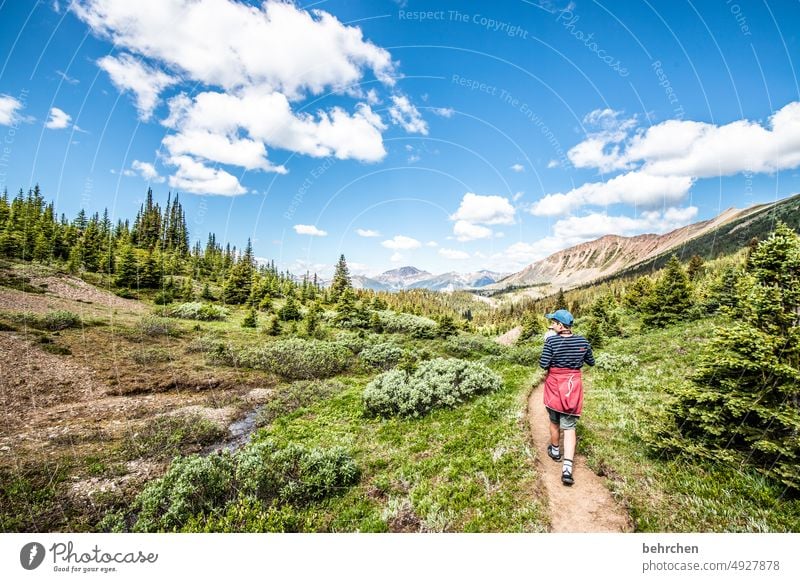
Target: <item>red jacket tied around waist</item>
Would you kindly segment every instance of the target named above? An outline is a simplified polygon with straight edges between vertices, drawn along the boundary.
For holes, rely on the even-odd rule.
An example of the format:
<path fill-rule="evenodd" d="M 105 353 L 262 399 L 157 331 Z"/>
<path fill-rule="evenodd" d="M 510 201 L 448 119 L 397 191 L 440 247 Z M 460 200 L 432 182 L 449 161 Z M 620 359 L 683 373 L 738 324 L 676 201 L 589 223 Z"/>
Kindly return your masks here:
<path fill-rule="evenodd" d="M 558 368 L 549 368 L 544 387 L 544 405 L 548 408 L 560 412 L 577 416 L 581 415 L 583 399 L 582 377 L 580 369 Z"/>

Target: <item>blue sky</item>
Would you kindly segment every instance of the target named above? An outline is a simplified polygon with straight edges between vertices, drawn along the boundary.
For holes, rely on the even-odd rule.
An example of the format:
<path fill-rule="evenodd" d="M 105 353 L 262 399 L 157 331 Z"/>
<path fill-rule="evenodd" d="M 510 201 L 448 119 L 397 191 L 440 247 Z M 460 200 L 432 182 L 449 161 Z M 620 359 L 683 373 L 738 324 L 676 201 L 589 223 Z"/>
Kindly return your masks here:
<path fill-rule="evenodd" d="M 114 217 L 133 218 L 149 185 L 162 202 L 170 191 L 180 193 L 192 238 L 204 241 L 209 231 L 240 248 L 250 236 L 258 257 L 271 258 L 298 273 L 309 269 L 327 275 L 341 252 L 356 273 L 371 274 L 409 264 L 434 272 L 486 270 L 511 272 L 563 248 L 607 234 L 663 232 L 719 214 L 722 210 L 776 200 L 798 192 L 800 157 L 800 91 L 797 72 L 800 7 L 796 2 L 656 2 L 534 1 L 480 2 L 362 1 L 280 2 L 83 0 L 74 2 L 0 2 L 0 186 L 12 193 L 37 183 L 70 219 L 82 206 L 91 213 L 108 207 Z"/>

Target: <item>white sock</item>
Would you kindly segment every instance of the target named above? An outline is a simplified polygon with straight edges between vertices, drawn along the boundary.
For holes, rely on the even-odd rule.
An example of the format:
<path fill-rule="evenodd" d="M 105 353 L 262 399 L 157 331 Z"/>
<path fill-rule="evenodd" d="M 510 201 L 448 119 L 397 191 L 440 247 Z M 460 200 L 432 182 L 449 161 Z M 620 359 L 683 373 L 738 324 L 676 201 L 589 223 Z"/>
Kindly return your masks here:
<path fill-rule="evenodd" d="M 563 459 L 562 473 L 572 473 L 573 465 L 573 461 L 569 459 Z"/>

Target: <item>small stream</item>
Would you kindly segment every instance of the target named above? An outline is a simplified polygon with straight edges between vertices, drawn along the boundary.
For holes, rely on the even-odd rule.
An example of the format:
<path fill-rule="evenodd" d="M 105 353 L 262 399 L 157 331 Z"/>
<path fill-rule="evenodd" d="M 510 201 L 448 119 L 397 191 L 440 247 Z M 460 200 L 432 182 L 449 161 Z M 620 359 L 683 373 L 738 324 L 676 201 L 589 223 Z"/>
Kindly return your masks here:
<path fill-rule="evenodd" d="M 202 450 L 201 454 L 206 455 L 214 453 L 227 451 L 232 453 L 246 445 L 249 442 L 250 438 L 256 427 L 256 419 L 261 409 L 260 405 L 248 413 L 242 418 L 231 423 L 228 428 L 228 436 L 222 441 L 209 446 Z"/>

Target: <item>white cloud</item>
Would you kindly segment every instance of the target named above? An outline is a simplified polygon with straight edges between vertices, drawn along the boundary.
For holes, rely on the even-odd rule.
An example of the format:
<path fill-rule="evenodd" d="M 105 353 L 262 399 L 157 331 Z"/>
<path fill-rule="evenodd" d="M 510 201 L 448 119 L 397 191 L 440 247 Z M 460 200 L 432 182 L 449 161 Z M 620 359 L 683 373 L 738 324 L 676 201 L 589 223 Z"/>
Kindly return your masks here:
<path fill-rule="evenodd" d="M 550 160 L 547 165 L 547 168 L 550 169 L 555 168 L 560 166 L 560 165 L 559 161 L 555 160 Z"/>
<path fill-rule="evenodd" d="M 318 95 L 328 87 L 340 92 L 359 81 L 365 68 L 371 69 L 377 78 L 386 85 L 393 85 L 393 64 L 387 51 L 365 40 L 359 28 L 344 25 L 332 15 L 320 10 L 305 11 L 290 3 L 268 0 L 257 7 L 230 0 L 154 0 L 135 2 L 124 0 L 85 0 L 71 5 L 77 15 L 89 25 L 96 34 L 110 38 L 116 45 L 163 63 L 187 77 L 210 86 L 217 86 L 234 91 L 245 85 L 256 85 L 280 92 L 293 99 L 299 98 L 307 91 Z"/>
<path fill-rule="evenodd" d="M 436 115 L 446 118 L 452 118 L 456 111 L 452 108 L 442 108 L 430 107 L 430 111 Z"/>
<path fill-rule="evenodd" d="M 517 191 L 512 197 L 512 201 L 515 202 L 519 201 L 524 195 L 524 192 L 520 191 Z"/>
<path fill-rule="evenodd" d="M 359 236 L 369 238 L 376 237 L 380 237 L 380 232 L 374 230 L 357 228 L 356 232 Z"/>
<path fill-rule="evenodd" d="M 63 129 L 69 127 L 72 117 L 62 110 L 56 107 L 52 107 L 50 110 L 48 119 L 45 124 L 45 128 L 50 129 Z"/>
<path fill-rule="evenodd" d="M 410 133 L 419 133 L 423 135 L 428 135 L 428 128 L 426 123 L 417 109 L 409 100 L 405 95 L 392 95 L 391 99 L 393 104 L 389 109 L 389 113 L 390 117 L 394 123 L 400 125 L 406 131 Z"/>
<path fill-rule="evenodd" d="M 587 183 L 566 193 L 548 194 L 533 206 L 532 211 L 536 215 L 553 216 L 566 214 L 586 205 L 600 206 L 617 203 L 636 204 L 646 207 L 658 204 L 675 204 L 685 197 L 697 179 L 734 175 L 740 173 L 769 173 L 800 167 L 800 102 L 791 102 L 773 114 L 766 124 L 748 120 L 739 120 L 722 125 L 686 120 L 669 120 L 631 133 L 637 119 L 621 119 L 619 113 L 607 109 L 591 112 L 584 120 L 587 124 L 600 127 L 601 131 L 592 134 L 569 151 L 570 160 L 578 167 L 596 168 L 604 172 L 622 169 L 632 170 L 603 183 Z"/>
<path fill-rule="evenodd" d="M 432 240 L 425 243 L 425 245 L 426 247 L 435 248 L 439 246 L 437 242 Z"/>
<path fill-rule="evenodd" d="M 533 204 L 530 210 L 532 214 L 540 216 L 555 216 L 567 214 L 585 205 L 606 206 L 619 203 L 634 204 L 645 208 L 657 205 L 677 203 L 686 196 L 695 181 L 688 176 L 658 176 L 643 172 L 630 172 L 614 177 L 606 182 L 588 183 L 564 193 L 549 194 Z"/>
<path fill-rule="evenodd" d="M 113 84 L 121 91 L 129 91 L 133 93 L 140 119 L 146 121 L 150 119 L 154 110 L 158 103 L 159 94 L 166 88 L 178 82 L 178 80 L 160 70 L 146 65 L 131 55 L 125 53 L 117 57 L 109 55 L 98 60 L 98 65 L 108 73 Z"/>
<path fill-rule="evenodd" d="M 175 156 L 167 161 L 172 165 L 177 166 L 176 173 L 169 178 L 169 185 L 180 190 L 200 194 L 212 193 L 229 196 L 245 194 L 247 190 L 241 185 L 236 177 L 224 170 L 211 168 L 193 159 L 189 156 Z"/>
<path fill-rule="evenodd" d="M 10 126 L 24 119 L 18 112 L 23 108 L 23 104 L 17 99 L 5 94 L 0 94 L 0 125 Z"/>
<path fill-rule="evenodd" d="M 510 168 L 511 170 L 515 172 L 520 173 L 525 171 L 525 167 L 518 163 L 514 163 Z"/>
<path fill-rule="evenodd" d="M 397 235 L 390 239 L 386 240 L 381 243 L 382 246 L 394 250 L 412 250 L 420 247 L 421 243 L 417 240 L 413 238 L 402 235 Z"/>
<path fill-rule="evenodd" d="M 483 196 L 472 193 L 465 193 L 458 210 L 449 218 L 453 220 L 492 225 L 514 223 L 515 209 L 507 199 L 500 196 Z"/>
<path fill-rule="evenodd" d="M 390 261 L 394 263 L 398 263 L 403 262 L 404 258 L 402 254 L 398 252 L 396 252 L 391 255 L 390 260 Z"/>
<path fill-rule="evenodd" d="M 126 170 L 122 173 L 127 176 L 140 175 L 145 181 L 156 183 L 161 183 L 165 182 L 165 178 L 159 175 L 152 163 L 142 162 L 138 160 L 134 160 L 131 165 L 131 170 Z"/>
<path fill-rule="evenodd" d="M 438 254 L 449 260 L 465 260 L 470 258 L 469 253 L 462 251 L 451 249 L 446 248 L 442 248 L 438 250 Z"/>
<path fill-rule="evenodd" d="M 357 86 L 369 70 L 384 88 L 394 88 L 395 65 L 387 51 L 364 39 L 360 27 L 347 26 L 321 9 L 305 10 L 289 2 L 267 0 L 255 6 L 233 0 L 146 0 L 134 3 L 123 0 L 79 0 L 69 6 L 97 35 L 109 39 L 126 52 L 97 61 L 120 90 L 134 92 L 141 119 L 149 120 L 165 88 L 180 83 L 192 87 L 193 95 L 181 93 L 169 99 L 169 115 L 161 123 L 174 131 L 164 138 L 165 163 L 179 166 L 170 183 L 189 182 L 196 193 L 204 185 L 221 189 L 204 192 L 229 195 L 247 190 L 226 169 L 210 169 L 215 163 L 253 170 L 286 173 L 286 167 L 271 162 L 267 148 L 277 148 L 304 155 L 374 162 L 386 157 L 382 133 L 388 127 L 371 106 L 381 102 L 376 87 L 365 92 Z M 391 118 L 409 131 L 427 133 L 427 127 L 413 103 L 397 92 L 392 97 Z M 324 109 L 296 108 L 292 103 L 329 91 L 361 100 L 348 112 L 342 104 Z"/>
<path fill-rule="evenodd" d="M 308 225 L 298 224 L 293 226 L 293 228 L 297 234 L 321 237 L 327 236 L 327 231 L 321 230 L 313 225 Z"/>
<path fill-rule="evenodd" d="M 490 228 L 474 224 L 463 220 L 458 220 L 454 226 L 453 231 L 458 241 L 461 242 L 488 238 L 492 238 L 493 232 Z"/>

